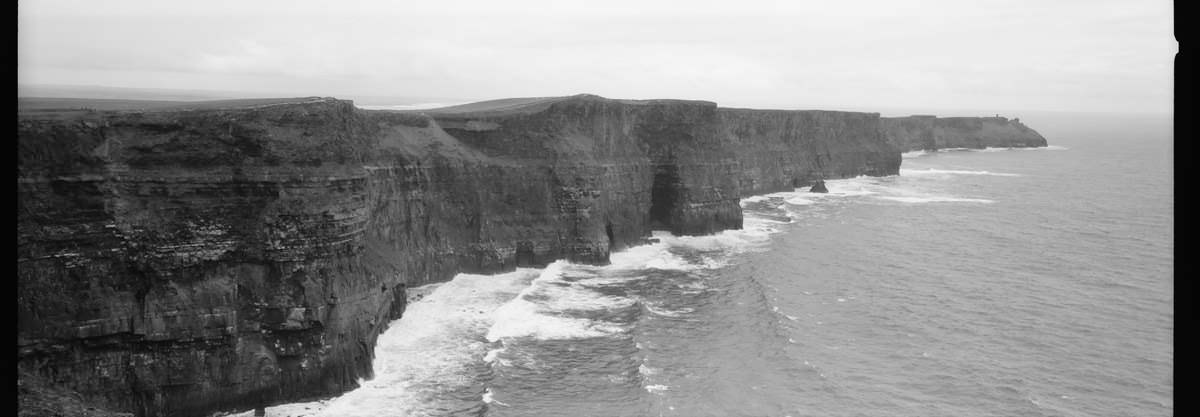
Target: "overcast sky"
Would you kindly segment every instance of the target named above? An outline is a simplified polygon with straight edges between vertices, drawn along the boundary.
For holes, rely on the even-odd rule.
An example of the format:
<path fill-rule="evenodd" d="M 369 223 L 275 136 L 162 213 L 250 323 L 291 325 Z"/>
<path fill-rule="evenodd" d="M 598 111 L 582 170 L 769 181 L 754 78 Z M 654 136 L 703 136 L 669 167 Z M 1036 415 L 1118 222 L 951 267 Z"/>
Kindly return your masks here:
<path fill-rule="evenodd" d="M 1172 112 L 1174 42 L 1172 2 L 1164 0 L 782 1 L 737 0 L 668 2 L 647 0 L 535 1 L 388 0 L 354 1 L 263 0 L 203 1 L 143 0 L 19 0 L 18 84 L 68 84 L 158 88 L 234 90 L 268 94 L 340 96 L 409 96 L 466 99 L 567 95 L 586 92 L 614 98 L 683 98 L 715 101 L 725 106 L 769 108 L 942 108 L 1143 112 Z"/>

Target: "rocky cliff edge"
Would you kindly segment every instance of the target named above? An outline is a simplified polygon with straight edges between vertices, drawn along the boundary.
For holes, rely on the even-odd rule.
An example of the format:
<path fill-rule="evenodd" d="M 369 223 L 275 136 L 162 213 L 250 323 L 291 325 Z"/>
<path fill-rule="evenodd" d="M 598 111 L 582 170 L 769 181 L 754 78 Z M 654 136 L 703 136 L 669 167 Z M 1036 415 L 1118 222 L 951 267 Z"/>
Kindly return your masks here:
<path fill-rule="evenodd" d="M 904 152 L 913 151 L 965 148 L 969 149 L 1035 147 L 1046 147 L 1048 141 L 1037 132 L 1021 123 L 1019 119 L 1009 119 L 998 115 L 994 117 L 958 117 L 940 118 L 933 116 L 916 116 L 889 118 L 881 118 L 881 127 L 889 142 Z"/>
<path fill-rule="evenodd" d="M 149 110 L 98 111 L 87 109 L 18 112 L 18 354 L 20 371 L 58 389 L 66 389 L 103 408 L 146 416 L 196 416 L 331 395 L 356 387 L 359 378 L 369 378 L 376 337 L 405 310 L 406 288 L 447 279 L 460 272 L 493 273 L 565 259 L 602 265 L 612 251 L 643 242 L 654 228 L 681 234 L 702 234 L 742 227 L 739 198 L 809 185 L 820 179 L 896 175 L 908 140 L 889 136 L 894 124 L 872 113 L 727 109 L 710 102 L 673 100 L 617 100 L 583 96 L 500 100 L 419 112 L 366 111 L 343 99 L 315 98 L 180 105 Z M 962 122 L 954 132 L 976 129 L 974 122 Z"/>

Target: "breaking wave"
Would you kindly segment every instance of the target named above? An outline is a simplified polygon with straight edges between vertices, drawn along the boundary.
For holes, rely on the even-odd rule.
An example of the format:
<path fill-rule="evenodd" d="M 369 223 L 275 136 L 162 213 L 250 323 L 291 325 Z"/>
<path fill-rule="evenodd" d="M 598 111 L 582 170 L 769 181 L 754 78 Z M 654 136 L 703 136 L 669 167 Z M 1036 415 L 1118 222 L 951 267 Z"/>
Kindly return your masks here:
<path fill-rule="evenodd" d="M 566 316 L 558 313 L 567 310 L 597 310 L 615 308 L 627 308 L 635 301 L 606 296 L 589 289 L 562 280 L 567 261 L 559 260 L 547 266 L 535 280 L 512 300 L 495 310 L 492 315 L 493 323 L 485 338 L 490 342 L 496 342 L 502 339 L 529 337 L 539 340 L 547 340 L 600 337 L 621 333 L 622 327 L 594 320 Z"/>
<path fill-rule="evenodd" d="M 827 180 L 828 194 L 799 190 L 743 198 L 743 228 L 702 236 L 677 236 L 660 230 L 652 233 L 653 242 L 610 254 L 610 265 L 582 265 L 559 260 L 541 269 L 523 269 L 493 276 L 462 274 L 445 283 L 410 289 L 411 300 L 403 317 L 380 336 L 375 350 L 374 379 L 363 382 L 360 388 L 333 399 L 316 402 L 288 404 L 268 409 L 269 415 L 328 416 L 425 415 L 448 409 L 482 411 L 487 407 L 521 407 L 525 404 L 495 376 L 517 367 L 541 369 L 548 360 L 536 346 L 547 343 L 629 343 L 640 320 L 690 321 L 704 314 L 697 305 L 680 303 L 677 297 L 704 297 L 711 289 L 707 276 L 742 259 L 738 254 L 764 250 L 773 237 L 802 218 L 856 201 L 874 200 L 901 203 L 993 203 L 989 200 L 928 194 L 937 182 L 905 183 L 902 177 L 863 177 Z M 675 395 L 676 383 L 661 371 L 662 364 L 647 363 L 641 344 L 636 347 L 643 364 L 637 369 L 638 391 L 659 399 Z M 920 176 L 986 175 L 1012 176 L 1016 174 L 939 169 L 901 170 L 903 175 Z M 630 288 L 652 288 L 643 294 Z M 790 323 L 800 318 L 784 315 Z M 655 288 L 670 287 L 667 293 Z"/>

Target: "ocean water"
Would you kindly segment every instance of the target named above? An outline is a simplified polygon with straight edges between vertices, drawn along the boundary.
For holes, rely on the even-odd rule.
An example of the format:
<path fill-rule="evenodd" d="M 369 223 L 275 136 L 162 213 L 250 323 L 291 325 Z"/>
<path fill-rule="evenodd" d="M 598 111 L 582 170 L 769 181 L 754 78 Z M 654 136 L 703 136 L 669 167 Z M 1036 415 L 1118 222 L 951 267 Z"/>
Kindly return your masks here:
<path fill-rule="evenodd" d="M 1170 118 L 1051 115 L 1024 120 L 1046 136 L 1052 147 L 1034 150 L 950 151 L 906 154 L 899 176 L 828 181 L 829 194 L 810 194 L 805 189 L 744 199 L 745 229 L 701 237 L 677 237 L 657 231 L 658 243 L 613 254 L 612 265 L 601 267 L 557 262 L 544 269 L 524 269 L 496 276 L 461 275 L 449 282 L 421 288 L 422 297 L 379 338 L 374 379 L 336 399 L 268 408 L 268 416 L 1163 416 L 1173 414 L 1173 168 Z"/>

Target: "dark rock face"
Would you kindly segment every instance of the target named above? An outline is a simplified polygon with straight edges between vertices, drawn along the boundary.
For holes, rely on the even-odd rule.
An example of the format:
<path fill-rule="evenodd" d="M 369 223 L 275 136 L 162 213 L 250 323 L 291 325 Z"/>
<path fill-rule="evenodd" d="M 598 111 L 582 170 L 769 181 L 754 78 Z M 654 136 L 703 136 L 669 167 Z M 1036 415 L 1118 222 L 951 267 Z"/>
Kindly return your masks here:
<path fill-rule="evenodd" d="M 18 417 L 61 417 L 65 416 L 78 417 L 133 417 L 132 413 L 122 413 L 99 409 L 85 401 L 78 393 L 50 385 L 35 375 L 20 373 L 17 380 L 18 392 Z"/>
<path fill-rule="evenodd" d="M 605 264 L 611 251 L 645 242 L 653 227 L 689 235 L 742 227 L 740 197 L 810 185 L 815 179 L 898 173 L 901 151 L 883 133 L 878 113 L 722 109 L 709 102 L 666 100 L 630 101 L 578 96 L 473 104 L 419 114 L 358 110 L 348 101 L 320 99 L 238 108 L 18 116 L 18 352 L 20 369 L 105 408 L 145 416 L 194 416 L 330 395 L 357 387 L 356 379 L 369 376 L 376 337 L 405 310 L 406 288 L 448 279 L 458 272 L 492 273 L 564 259 Z"/>
<path fill-rule="evenodd" d="M 815 193 L 828 193 L 829 191 L 826 186 L 823 180 L 817 180 L 814 185 L 810 188 L 810 192 Z"/>
<path fill-rule="evenodd" d="M 940 118 L 932 116 L 912 116 L 893 118 L 881 118 L 881 127 L 888 142 L 905 152 L 909 151 L 960 148 L 980 149 L 990 147 L 1004 148 L 1019 147 L 1044 147 L 1048 145 L 1045 138 L 1016 119 L 1010 119 L 1003 117 L 962 117 Z"/>
<path fill-rule="evenodd" d="M 897 174 L 902 159 L 896 147 L 886 141 L 880 129 L 879 113 L 864 113 L 829 111 L 801 111 L 722 109 L 722 128 L 741 171 L 740 183 L 743 196 L 790 190 L 811 185 L 816 179 L 845 178 L 861 175 L 882 176 Z"/>
<path fill-rule="evenodd" d="M 18 274 L 19 366 L 112 409 L 144 415 L 201 415 L 214 409 L 243 407 L 287 395 L 314 395 L 355 385 L 357 377 L 369 374 L 373 342 L 388 320 L 399 316 L 392 303 L 405 289 L 394 277 L 396 260 L 384 259 L 364 235 L 369 223 L 371 194 L 363 162 L 371 145 L 363 118 L 348 102 L 320 102 L 234 111 L 86 115 L 72 120 L 19 119 Z"/>

